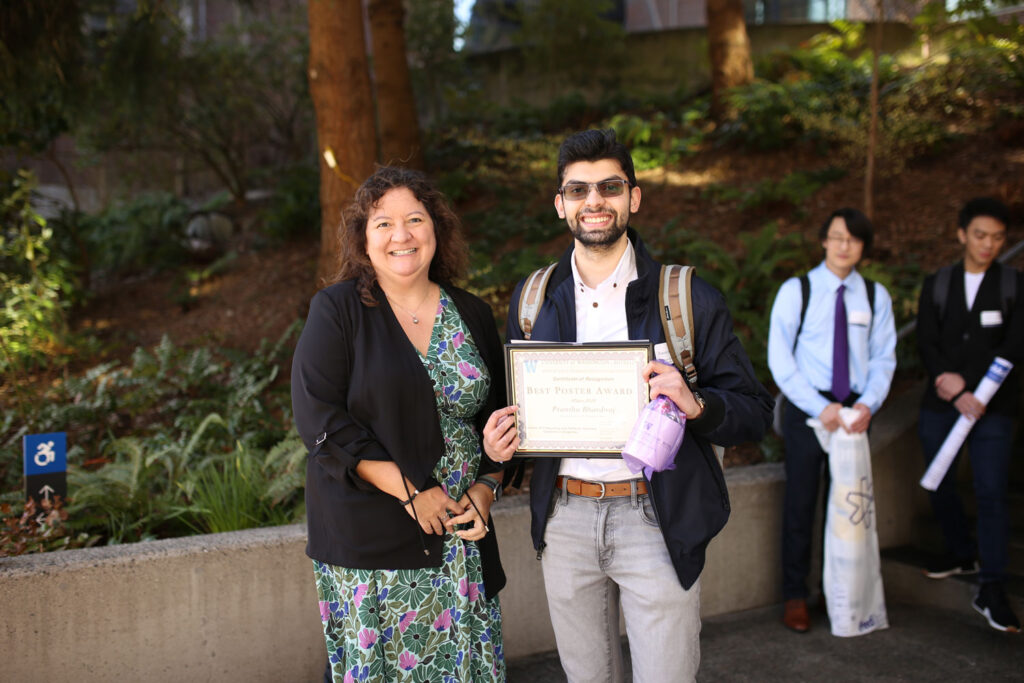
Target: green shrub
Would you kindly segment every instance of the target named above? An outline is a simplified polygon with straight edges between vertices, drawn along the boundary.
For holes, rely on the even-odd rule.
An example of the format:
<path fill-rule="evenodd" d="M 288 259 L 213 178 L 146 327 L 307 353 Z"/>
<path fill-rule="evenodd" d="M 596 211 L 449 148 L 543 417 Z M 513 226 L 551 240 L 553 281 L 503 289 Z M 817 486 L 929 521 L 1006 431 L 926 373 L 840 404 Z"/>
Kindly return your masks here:
<path fill-rule="evenodd" d="M 112 361 L 71 376 L 31 396 L 21 395 L 0 420 L 0 491 L 6 492 L 2 500 L 21 501 L 20 445 L 23 434 L 56 431 L 68 432 L 69 530 L 100 536 L 111 543 L 185 534 L 205 524 L 202 512 L 211 506 L 190 499 L 197 486 L 192 479 L 209 469 L 227 477 L 234 473 L 224 463 L 239 459 L 239 473 L 259 472 L 260 501 L 245 512 L 267 524 L 299 515 L 304 458 L 296 459 L 302 442 L 296 442 L 292 431 L 288 386 L 277 381 L 299 325 L 295 324 L 275 343 L 264 342 L 254 354 L 225 349 L 179 348 L 166 339 L 152 349 L 137 348 L 128 366 Z M 204 491 L 216 484 L 207 472 Z"/>
<path fill-rule="evenodd" d="M 240 444 L 233 453 L 206 461 L 179 486 L 190 504 L 184 512 L 186 524 L 197 532 L 216 533 L 290 523 L 297 518 L 292 499 L 297 492 L 302 490 L 304 482 L 296 481 L 293 488 L 279 501 L 275 501 L 269 491 L 277 473 L 271 468 L 265 467 L 257 455 Z M 295 450 L 305 462 L 306 451 L 303 447 Z"/>
<path fill-rule="evenodd" d="M 734 321 L 735 332 L 749 355 L 759 379 L 767 385 L 771 381 L 766 359 L 770 309 L 776 292 L 784 280 L 807 269 L 814 259 L 812 255 L 813 248 L 796 233 L 779 235 L 777 226 L 771 222 L 756 232 L 748 232 L 740 235 L 742 250 L 735 254 L 717 243 L 679 226 L 680 219 L 675 219 L 664 226 L 652 245 L 661 262 L 689 264 L 697 267 L 697 274 L 721 291 Z"/>
<path fill-rule="evenodd" d="M 117 205 L 97 215 L 86 217 L 83 221 L 87 236 L 92 265 L 97 270 L 107 273 L 124 273 L 166 268 L 179 264 L 188 257 L 185 242 L 185 229 L 191 211 L 184 201 L 169 193 L 149 193 L 139 195 L 131 200 Z"/>
<path fill-rule="evenodd" d="M 706 103 L 698 102 L 693 106 L 683 109 L 679 120 L 675 120 L 663 111 L 657 111 L 645 116 L 634 114 L 616 114 L 602 124 L 615 130 L 617 138 L 629 147 L 637 170 L 646 170 L 676 163 L 685 156 L 694 153 L 704 141 L 705 134 L 700 124 L 707 115 Z"/>
<path fill-rule="evenodd" d="M 77 283 L 70 263 L 51 252 L 53 232 L 46 222 L 32 207 L 31 198 L 36 182 L 28 171 L 19 171 L 14 177 L 0 179 L 0 298 L 3 302 L 0 308 L 0 373 L 41 366 L 52 353 L 72 341 L 65 316 Z"/>
<path fill-rule="evenodd" d="M 877 156 L 879 173 L 891 176 L 900 173 L 908 162 L 937 152 L 964 133 L 983 129 L 993 113 L 1015 117 L 1024 114 L 1024 31 L 1018 23 L 1001 23 L 984 16 L 949 26 L 939 41 L 945 52 L 932 59 L 900 65 L 892 54 L 879 56 L 879 107 Z M 814 37 L 804 46 L 759 61 L 759 81 L 730 91 L 729 101 L 737 116 L 720 127 L 718 133 L 721 140 L 754 149 L 782 149 L 795 144 L 805 144 L 837 156 L 843 165 L 855 167 L 861 163 L 868 145 L 871 51 L 863 48 L 863 26 L 837 21 L 830 31 Z"/>
<path fill-rule="evenodd" d="M 263 228 L 267 235 L 276 240 L 283 241 L 295 238 L 319 234 L 321 218 L 319 199 L 319 169 L 311 165 L 301 165 L 288 168 L 276 175 L 277 180 L 270 205 L 263 215 Z"/>
<path fill-rule="evenodd" d="M 742 193 L 739 208 L 745 211 L 773 205 L 786 205 L 799 211 L 805 203 L 809 199 L 828 183 L 844 177 L 848 171 L 842 168 L 829 167 L 818 171 L 798 171 L 788 174 L 778 181 L 770 179 L 759 182 L 749 191 Z"/>

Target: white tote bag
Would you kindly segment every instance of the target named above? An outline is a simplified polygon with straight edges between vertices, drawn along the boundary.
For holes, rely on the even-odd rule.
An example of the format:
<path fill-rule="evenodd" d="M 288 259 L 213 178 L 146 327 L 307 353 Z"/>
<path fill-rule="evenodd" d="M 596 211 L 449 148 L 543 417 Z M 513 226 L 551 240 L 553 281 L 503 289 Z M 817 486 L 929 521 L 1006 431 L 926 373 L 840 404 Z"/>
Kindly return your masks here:
<path fill-rule="evenodd" d="M 857 636 L 888 627 L 880 565 L 869 445 L 866 433 L 850 434 L 841 428 L 832 433 L 825 430 L 816 418 L 806 421 L 813 428 L 822 447 L 829 455 L 831 482 L 825 522 L 823 585 L 833 635 L 842 637 Z M 853 408 L 842 408 L 839 417 L 848 425 L 859 416 Z"/>

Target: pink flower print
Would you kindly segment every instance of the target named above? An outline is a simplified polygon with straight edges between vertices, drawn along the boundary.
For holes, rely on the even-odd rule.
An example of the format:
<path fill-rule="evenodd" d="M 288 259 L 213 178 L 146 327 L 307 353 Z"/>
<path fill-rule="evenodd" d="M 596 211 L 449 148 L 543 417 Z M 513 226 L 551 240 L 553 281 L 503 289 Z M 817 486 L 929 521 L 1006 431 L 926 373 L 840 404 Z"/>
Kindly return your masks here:
<path fill-rule="evenodd" d="M 464 596 L 471 602 L 475 601 L 479 596 L 479 587 L 477 583 L 470 582 L 465 579 L 461 579 L 459 585 L 459 593 Z"/>
<path fill-rule="evenodd" d="M 368 588 L 367 584 L 359 584 L 355 590 L 353 599 L 357 609 L 360 605 L 367 592 Z"/>
<path fill-rule="evenodd" d="M 480 371 L 472 365 L 465 361 L 460 361 L 458 365 L 459 372 L 468 379 L 473 380 L 480 377 Z"/>
<path fill-rule="evenodd" d="M 462 344 L 465 340 L 465 336 L 463 332 L 459 331 L 452 338 L 452 343 L 454 348 L 458 349 Z"/>
<path fill-rule="evenodd" d="M 399 632 L 404 633 L 408 627 L 410 623 L 414 620 L 417 615 L 417 611 L 408 611 L 400 618 L 399 627 Z"/>
<path fill-rule="evenodd" d="M 327 622 L 329 619 L 330 611 L 330 607 L 329 602 L 325 601 L 319 601 L 319 605 L 321 618 L 323 622 Z"/>
<path fill-rule="evenodd" d="M 461 471 L 463 477 L 465 477 L 468 473 L 469 469 L 469 465 L 468 461 L 462 464 Z"/>
<path fill-rule="evenodd" d="M 445 609 L 434 622 L 433 626 L 438 632 L 448 629 L 451 625 L 451 616 L 450 611 Z"/>
<path fill-rule="evenodd" d="M 415 655 L 409 651 L 405 651 L 400 654 L 399 661 L 399 666 L 404 670 L 408 671 L 415 667 L 418 661 Z"/>
<path fill-rule="evenodd" d="M 343 681 L 343 683 L 356 683 L 352 673 L 352 671 L 346 671 Z"/>
<path fill-rule="evenodd" d="M 358 633 L 358 641 L 361 648 L 368 649 L 376 643 L 377 637 L 377 632 L 370 629 L 366 628 Z"/>

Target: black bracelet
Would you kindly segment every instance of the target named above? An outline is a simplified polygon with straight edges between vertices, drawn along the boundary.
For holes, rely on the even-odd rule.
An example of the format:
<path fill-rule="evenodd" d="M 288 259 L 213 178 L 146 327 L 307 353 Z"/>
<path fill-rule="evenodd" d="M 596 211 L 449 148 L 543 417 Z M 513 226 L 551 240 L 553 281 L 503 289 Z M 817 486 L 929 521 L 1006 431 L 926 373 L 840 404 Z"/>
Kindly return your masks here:
<path fill-rule="evenodd" d="M 965 387 L 963 390 L 954 396 L 948 401 L 951 403 L 955 403 L 957 399 L 958 399 L 964 394 L 968 391 Z"/>
<path fill-rule="evenodd" d="M 415 498 L 420 492 L 415 488 L 409 498 L 403 501 L 400 501 L 400 505 L 404 507 L 412 503 Z"/>
<path fill-rule="evenodd" d="M 484 475 L 477 478 L 476 483 L 480 483 L 485 485 L 491 489 L 493 501 L 491 502 L 496 502 L 501 496 L 502 487 L 501 483 L 496 478 L 486 475 Z"/>

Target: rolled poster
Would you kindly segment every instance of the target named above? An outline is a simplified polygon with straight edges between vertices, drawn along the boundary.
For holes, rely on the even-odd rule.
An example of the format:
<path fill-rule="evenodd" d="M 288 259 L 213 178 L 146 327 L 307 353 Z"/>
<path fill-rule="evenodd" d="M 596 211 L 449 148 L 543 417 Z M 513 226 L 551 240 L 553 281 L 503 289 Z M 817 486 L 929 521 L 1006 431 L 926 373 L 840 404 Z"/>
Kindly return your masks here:
<path fill-rule="evenodd" d="M 961 415 L 950 431 L 921 480 L 919 485 L 930 491 L 936 491 L 976 421 L 975 419 Z M 1000 357 L 996 357 L 973 393 L 983 405 L 987 405 L 1012 369 L 1014 364 Z"/>

